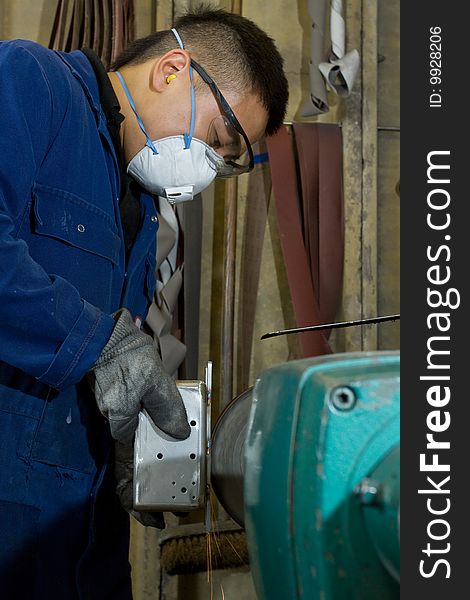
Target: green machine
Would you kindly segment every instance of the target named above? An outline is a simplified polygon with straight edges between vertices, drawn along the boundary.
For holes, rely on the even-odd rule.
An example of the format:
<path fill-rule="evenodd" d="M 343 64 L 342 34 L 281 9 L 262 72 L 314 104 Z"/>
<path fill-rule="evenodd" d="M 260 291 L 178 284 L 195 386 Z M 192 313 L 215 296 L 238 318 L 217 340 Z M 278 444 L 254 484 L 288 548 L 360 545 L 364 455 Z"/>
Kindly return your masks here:
<path fill-rule="evenodd" d="M 258 380 L 253 391 L 246 436 L 244 469 L 244 522 L 247 534 L 251 567 L 259 600 L 390 600 L 399 598 L 399 381 L 399 354 L 394 352 L 340 354 L 291 362 L 266 370 Z"/>
<path fill-rule="evenodd" d="M 232 519 L 245 529 L 249 562 L 259 600 L 394 600 L 399 598 L 399 476 L 400 462 L 399 383 L 399 355 L 396 351 L 352 354 L 337 354 L 289 362 L 265 371 L 253 387 L 230 402 L 219 417 L 210 437 L 204 438 L 204 408 L 207 404 L 199 381 L 185 394 L 187 410 L 194 425 L 201 423 L 194 450 L 186 446 L 192 439 L 172 443 L 155 435 L 153 429 L 141 430 L 141 461 L 148 456 L 148 464 L 154 467 L 155 485 L 149 485 L 148 470 L 142 470 L 141 484 L 144 491 L 168 493 L 162 508 L 199 505 L 197 481 L 206 481 Z M 178 487 L 174 476 L 176 463 L 180 471 Z M 191 496 L 185 493 L 191 484 Z"/>

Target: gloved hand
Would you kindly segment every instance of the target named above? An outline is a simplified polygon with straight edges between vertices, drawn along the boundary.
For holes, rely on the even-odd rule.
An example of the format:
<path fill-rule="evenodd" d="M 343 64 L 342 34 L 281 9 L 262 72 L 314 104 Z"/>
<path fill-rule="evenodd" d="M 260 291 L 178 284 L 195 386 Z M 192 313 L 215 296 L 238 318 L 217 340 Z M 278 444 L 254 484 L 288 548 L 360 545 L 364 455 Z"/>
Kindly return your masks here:
<path fill-rule="evenodd" d="M 109 421 L 111 433 L 114 439 L 132 448 L 133 437 L 138 423 L 138 415 L 141 409 L 145 408 L 152 421 L 164 432 L 177 439 L 185 439 L 190 435 L 191 429 L 187 419 L 185 407 L 173 378 L 166 373 L 152 338 L 143 332 L 134 324 L 128 309 L 122 309 L 113 315 L 117 321 L 110 338 L 92 369 L 95 378 L 94 385 L 95 397 L 100 411 Z"/>
<path fill-rule="evenodd" d="M 133 447 L 116 442 L 115 445 L 115 475 L 117 483 L 116 492 L 124 509 L 142 524 L 145 526 L 149 526 L 161 529 L 165 529 L 165 523 L 163 513 L 159 512 L 135 511 L 133 505 L 133 458 L 134 452 Z"/>

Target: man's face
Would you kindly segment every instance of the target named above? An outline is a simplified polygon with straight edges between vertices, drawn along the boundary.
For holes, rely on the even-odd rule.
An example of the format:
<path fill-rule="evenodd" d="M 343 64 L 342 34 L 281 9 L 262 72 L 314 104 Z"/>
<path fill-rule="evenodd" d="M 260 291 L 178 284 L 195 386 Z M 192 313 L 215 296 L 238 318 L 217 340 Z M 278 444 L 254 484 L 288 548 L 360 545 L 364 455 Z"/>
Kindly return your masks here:
<path fill-rule="evenodd" d="M 168 53 L 155 63 L 139 65 L 125 74 L 131 85 L 132 94 L 137 96 L 137 108 L 149 136 L 153 141 L 172 136 L 181 135 L 190 131 L 191 111 L 191 90 L 190 69 L 191 59 L 186 51 L 176 50 Z M 222 105 L 217 93 L 193 70 L 193 80 L 196 85 L 195 104 L 195 119 L 193 137 L 205 142 L 227 160 L 237 159 L 241 154 L 246 153 L 246 143 L 233 126 L 233 120 Z M 264 135 L 268 119 L 267 111 L 256 95 L 250 91 L 231 92 L 223 89 L 222 92 L 230 108 L 252 145 Z M 124 140 L 126 160 L 130 161 L 145 145 L 146 139 L 132 116 Z M 167 79 L 170 74 L 175 75 L 168 83 Z"/>
<path fill-rule="evenodd" d="M 236 130 L 230 116 L 224 109 L 214 92 L 204 81 L 200 80 L 196 88 L 195 103 L 195 123 L 193 137 L 205 142 L 226 159 L 236 159 L 246 151 L 246 144 L 242 136 Z M 160 94 L 158 106 L 154 106 L 152 124 L 149 133 L 156 140 L 166 137 L 189 132 L 191 115 L 191 84 L 188 70 L 179 73 L 164 89 L 164 94 Z M 256 95 L 249 91 L 236 94 L 232 92 L 224 92 L 225 99 L 252 145 L 263 136 L 268 120 L 267 111 Z M 193 80 L 197 80 L 198 74 L 193 70 Z"/>

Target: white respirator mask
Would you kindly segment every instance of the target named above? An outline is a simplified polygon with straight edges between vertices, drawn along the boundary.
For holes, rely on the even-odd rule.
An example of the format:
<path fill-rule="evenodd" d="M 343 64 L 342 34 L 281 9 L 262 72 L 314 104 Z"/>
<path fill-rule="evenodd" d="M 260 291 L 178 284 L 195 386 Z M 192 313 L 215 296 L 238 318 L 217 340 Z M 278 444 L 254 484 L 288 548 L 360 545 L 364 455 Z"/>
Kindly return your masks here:
<path fill-rule="evenodd" d="M 192 73 L 192 67 L 190 67 L 191 95 L 191 117 L 189 133 L 167 137 L 159 140 L 151 140 L 138 114 L 133 100 L 121 74 L 116 72 L 139 125 L 147 140 L 145 147 L 132 158 L 127 167 L 127 173 L 140 183 L 148 192 L 164 197 L 172 204 L 189 201 L 211 184 L 218 172 L 224 168 L 225 163 L 224 158 L 205 142 L 193 137 L 195 117 L 195 94 Z M 176 31 L 172 29 L 182 49 L 183 45 Z"/>

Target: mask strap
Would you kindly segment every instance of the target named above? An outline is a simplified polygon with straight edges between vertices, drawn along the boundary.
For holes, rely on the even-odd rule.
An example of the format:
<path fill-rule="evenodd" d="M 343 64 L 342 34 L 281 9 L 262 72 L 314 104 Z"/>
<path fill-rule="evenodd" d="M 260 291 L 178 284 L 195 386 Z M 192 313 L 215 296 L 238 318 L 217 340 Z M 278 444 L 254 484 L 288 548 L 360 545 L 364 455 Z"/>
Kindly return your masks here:
<path fill-rule="evenodd" d="M 195 99 L 195 92 L 193 80 L 193 69 L 191 65 L 189 71 L 190 80 L 191 84 L 191 115 L 189 135 L 188 133 L 184 133 L 185 149 L 189 149 L 193 136 L 195 121 L 196 106 Z M 177 41 L 180 48 L 184 50 L 184 45 L 180 36 L 175 28 L 172 28 L 171 30 L 175 37 Z"/>
<path fill-rule="evenodd" d="M 159 154 L 155 146 L 146 131 L 142 121 L 138 114 L 133 100 L 131 96 L 127 86 L 120 72 L 116 70 L 116 74 L 118 77 L 124 90 L 130 105 L 135 115 L 140 128 L 144 134 L 147 140 L 146 145 L 152 150 L 154 154 Z"/>

